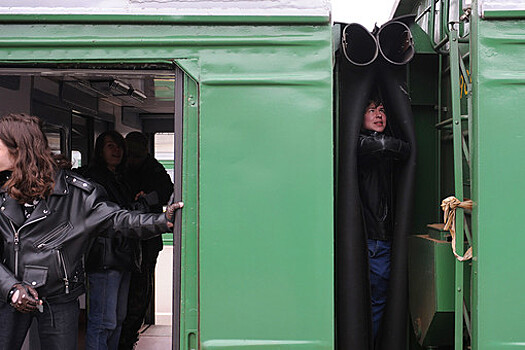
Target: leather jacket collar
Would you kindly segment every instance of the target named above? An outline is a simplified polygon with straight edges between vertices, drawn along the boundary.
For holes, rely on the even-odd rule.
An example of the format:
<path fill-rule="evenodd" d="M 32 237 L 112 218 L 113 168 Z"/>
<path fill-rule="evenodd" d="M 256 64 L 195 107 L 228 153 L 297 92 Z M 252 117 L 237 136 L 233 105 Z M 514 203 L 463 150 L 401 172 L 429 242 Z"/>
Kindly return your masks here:
<path fill-rule="evenodd" d="M 0 208 L 5 216 L 18 227 L 22 226 L 26 221 L 22 207 L 18 202 L 7 194 L 5 188 L 1 188 L 0 193 L 2 197 L 2 205 Z M 41 199 L 38 203 L 35 209 L 27 221 L 28 222 L 36 221 L 46 217 L 52 214 L 52 212 L 48 206 L 47 199 Z M 55 176 L 55 185 L 51 196 L 61 196 L 66 195 L 69 191 L 68 185 L 64 176 L 60 176 L 61 171 L 59 170 Z"/>

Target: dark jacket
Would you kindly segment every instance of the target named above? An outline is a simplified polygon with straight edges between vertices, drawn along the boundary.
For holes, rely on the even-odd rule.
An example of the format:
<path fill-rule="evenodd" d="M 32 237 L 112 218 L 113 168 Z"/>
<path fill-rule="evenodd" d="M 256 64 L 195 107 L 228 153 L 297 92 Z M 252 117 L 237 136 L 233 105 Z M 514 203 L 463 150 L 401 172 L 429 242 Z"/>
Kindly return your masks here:
<path fill-rule="evenodd" d="M 391 240 L 393 232 L 394 204 L 394 160 L 405 160 L 410 152 L 410 145 L 406 142 L 396 138 L 380 133 L 365 130 L 359 135 L 358 152 L 358 165 L 359 187 L 364 224 L 368 239 L 385 240 Z"/>
<path fill-rule="evenodd" d="M 163 165 L 158 162 L 154 157 L 148 154 L 148 156 L 139 168 L 127 169 L 125 175 L 125 179 L 134 194 L 138 193 L 142 191 L 147 194 L 149 200 L 150 212 L 155 213 L 161 213 L 163 210 L 163 205 L 167 204 L 173 189 L 173 184 L 169 175 L 166 171 Z M 145 264 L 155 264 L 159 251 L 163 249 L 162 236 L 156 237 L 142 241 L 142 259 Z"/>
<path fill-rule="evenodd" d="M 51 302 L 65 302 L 76 299 L 84 290 L 82 267 L 82 259 L 95 235 L 112 227 L 114 233 L 134 238 L 147 238 L 168 231 L 166 216 L 162 214 L 140 214 L 120 209 L 116 204 L 106 201 L 107 197 L 104 189 L 68 171 L 60 171 L 57 175 L 53 193 L 47 198 L 40 201 L 28 220 L 24 217 L 22 207 L 2 189 L 0 193 L 0 233 L 4 246 L 0 271 L 0 300 L 7 302 L 8 294 L 13 285 L 22 281 L 36 288 L 40 296 Z"/>
<path fill-rule="evenodd" d="M 141 259 L 141 251 L 140 241 L 135 239 L 115 235 L 110 227 L 98 236 L 95 240 L 87 256 L 86 263 L 86 272 L 93 272 L 101 271 L 109 269 L 124 271 L 130 271 L 136 269 L 140 269 Z M 84 173 L 84 177 L 102 186 L 105 190 L 108 196 L 108 200 L 118 205 L 124 209 L 133 209 L 137 210 L 137 207 L 133 206 L 134 198 L 130 188 L 122 179 L 119 175 L 112 172 L 105 166 L 96 164 L 88 168 Z M 146 207 L 143 211 L 148 211 Z"/>

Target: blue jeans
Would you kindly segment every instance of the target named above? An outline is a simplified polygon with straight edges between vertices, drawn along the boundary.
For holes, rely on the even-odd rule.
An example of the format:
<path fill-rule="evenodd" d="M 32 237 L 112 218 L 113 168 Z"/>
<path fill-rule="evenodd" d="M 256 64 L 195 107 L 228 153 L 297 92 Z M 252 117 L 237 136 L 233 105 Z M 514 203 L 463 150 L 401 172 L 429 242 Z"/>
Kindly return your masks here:
<path fill-rule="evenodd" d="M 33 318 L 36 318 L 38 323 L 38 332 L 40 341 L 41 349 L 77 350 L 79 307 L 78 300 L 74 300 L 70 302 L 57 304 L 44 303 L 44 312 L 21 313 L 5 302 L 0 302 L 0 350 L 11 350 L 20 349 L 23 343 Z"/>
<path fill-rule="evenodd" d="M 114 270 L 107 270 L 102 272 L 88 273 L 89 288 L 88 293 L 88 318 L 86 336 L 86 350 L 113 350 L 117 349 L 123 320 L 126 316 L 130 277 L 132 273 Z"/>
<path fill-rule="evenodd" d="M 374 339 L 377 335 L 387 300 L 387 295 L 391 265 L 391 241 L 386 241 L 367 239 L 370 273 L 371 295 L 371 301 L 373 328 Z"/>

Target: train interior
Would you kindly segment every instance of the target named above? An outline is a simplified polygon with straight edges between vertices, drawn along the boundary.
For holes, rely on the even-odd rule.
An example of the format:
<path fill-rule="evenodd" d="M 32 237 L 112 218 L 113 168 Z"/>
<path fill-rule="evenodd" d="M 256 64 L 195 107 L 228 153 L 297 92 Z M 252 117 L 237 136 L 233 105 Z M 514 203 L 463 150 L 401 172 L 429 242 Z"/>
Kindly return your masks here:
<path fill-rule="evenodd" d="M 173 67 L 134 66 L 130 67 L 104 67 L 96 69 L 91 68 L 56 67 L 4 69 L 0 70 L 0 114 L 13 113 L 26 113 L 37 116 L 45 121 L 45 131 L 53 152 L 70 155 L 74 168 L 86 166 L 92 156 L 96 136 L 107 130 L 116 130 L 124 136 L 131 131 L 141 131 L 147 136 L 150 143 L 150 153 L 163 164 L 173 181 L 174 153 L 175 76 Z M 173 233 L 163 234 L 164 249 L 159 254 L 155 275 L 163 277 L 155 279 L 154 291 L 144 325 L 141 330 L 142 334 L 137 349 L 164 348 L 171 348 Z M 86 322 L 86 304 L 84 295 L 80 301 L 82 310 L 79 322 L 79 345 L 83 347 Z M 24 349 L 39 349 L 38 338 L 31 331 L 24 345 Z"/>

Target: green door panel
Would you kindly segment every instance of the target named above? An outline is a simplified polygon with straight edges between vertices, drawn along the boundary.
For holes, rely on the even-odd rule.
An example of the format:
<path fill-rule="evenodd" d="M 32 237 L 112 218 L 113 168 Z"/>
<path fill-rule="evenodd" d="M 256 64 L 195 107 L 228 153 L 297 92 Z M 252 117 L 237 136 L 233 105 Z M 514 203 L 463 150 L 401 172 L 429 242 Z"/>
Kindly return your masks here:
<path fill-rule="evenodd" d="M 525 303 L 521 295 L 525 287 L 525 281 L 522 277 L 525 266 L 522 249 L 524 242 L 522 212 L 525 189 L 523 182 L 525 175 L 525 159 L 522 152 L 525 147 L 525 124 L 522 116 L 525 109 L 525 40 L 525 20 L 494 20 L 486 21 L 476 18 L 474 29 L 473 53 L 474 115 L 473 122 L 474 140 L 473 165 L 473 198 L 475 205 L 473 209 L 474 259 L 473 263 L 474 281 L 473 308 L 475 312 L 473 318 L 474 348 L 481 350 L 524 348 L 525 334 L 523 330 L 523 316 L 525 312 Z"/>

